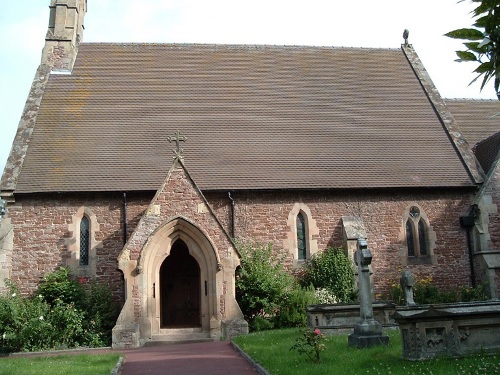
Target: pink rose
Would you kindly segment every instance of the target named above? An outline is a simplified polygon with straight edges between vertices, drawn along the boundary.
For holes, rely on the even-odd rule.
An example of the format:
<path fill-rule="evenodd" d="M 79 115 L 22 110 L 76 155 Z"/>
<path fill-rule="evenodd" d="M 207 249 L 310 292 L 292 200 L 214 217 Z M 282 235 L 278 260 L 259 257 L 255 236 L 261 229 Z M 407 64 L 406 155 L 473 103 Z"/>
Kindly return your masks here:
<path fill-rule="evenodd" d="M 317 327 L 314 331 L 315 336 L 316 335 L 320 335 L 321 333 L 320 329 L 318 328 Z"/>

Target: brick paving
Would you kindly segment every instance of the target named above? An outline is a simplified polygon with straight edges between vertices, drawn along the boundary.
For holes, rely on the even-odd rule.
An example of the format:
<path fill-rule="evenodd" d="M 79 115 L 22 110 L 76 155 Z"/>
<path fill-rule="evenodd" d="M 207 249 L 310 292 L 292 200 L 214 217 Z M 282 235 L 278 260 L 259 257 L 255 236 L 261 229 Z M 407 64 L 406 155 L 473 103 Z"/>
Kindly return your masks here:
<path fill-rule="evenodd" d="M 260 373 L 231 346 L 230 342 L 224 341 L 167 345 L 150 347 L 143 347 L 135 349 L 130 349 L 119 351 L 125 355 L 124 363 L 121 370 L 120 375 L 141 375 L 145 374 L 150 375 L 187 375 L 256 375 Z"/>

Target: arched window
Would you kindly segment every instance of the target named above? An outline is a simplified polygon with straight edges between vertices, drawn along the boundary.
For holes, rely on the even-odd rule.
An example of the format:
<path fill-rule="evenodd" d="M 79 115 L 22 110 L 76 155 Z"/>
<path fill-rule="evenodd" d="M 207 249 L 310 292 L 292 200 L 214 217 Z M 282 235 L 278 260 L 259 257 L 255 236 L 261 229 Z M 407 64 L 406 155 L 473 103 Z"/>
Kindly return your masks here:
<path fill-rule="evenodd" d="M 92 277 L 96 276 L 97 268 L 97 251 L 103 247 L 102 242 L 97 239 L 101 236 L 100 226 L 95 215 L 90 208 L 81 205 L 72 217 L 71 221 L 68 225 L 68 229 L 69 235 L 66 239 L 66 243 L 68 252 L 66 256 L 66 264 L 69 268 L 73 276 L 80 277 Z"/>
<path fill-rule="evenodd" d="M 306 229 L 306 225 L 305 220 L 303 215 L 300 211 L 296 218 L 297 228 L 297 239 L 298 259 L 301 260 L 305 260 L 307 257 L 307 248 Z"/>
<path fill-rule="evenodd" d="M 406 236 L 407 248 L 408 256 L 415 256 L 414 235 L 413 225 L 410 219 L 408 219 L 406 223 Z"/>
<path fill-rule="evenodd" d="M 421 256 L 426 256 L 428 255 L 427 248 L 427 238 L 425 224 L 424 222 L 421 218 L 418 223 L 419 244 L 419 251 Z"/>
<path fill-rule="evenodd" d="M 288 215 L 287 222 L 287 226 L 289 229 L 286 233 L 286 237 L 283 242 L 283 249 L 288 252 L 293 261 L 292 268 L 299 268 L 303 267 L 305 261 L 318 252 L 318 244 L 316 239 L 319 235 L 319 229 L 311 213 L 311 210 L 305 204 L 296 202 L 293 206 Z"/>
<path fill-rule="evenodd" d="M 408 257 L 428 257 L 428 240 L 426 224 L 424 220 L 421 216 L 421 213 L 419 208 L 415 206 L 411 206 L 409 213 L 409 216 L 406 222 L 406 235 L 407 253 Z"/>
<path fill-rule="evenodd" d="M 425 211 L 415 203 L 411 203 L 406 208 L 403 213 L 401 224 L 400 234 L 398 238 L 401 244 L 399 254 L 402 265 L 437 264 L 437 258 L 434 250 L 436 247 L 436 233 L 433 228 Z"/>
<path fill-rule="evenodd" d="M 90 222 L 87 216 L 85 215 L 81 218 L 80 227 L 80 251 L 79 264 L 86 267 L 89 263 L 90 243 Z"/>

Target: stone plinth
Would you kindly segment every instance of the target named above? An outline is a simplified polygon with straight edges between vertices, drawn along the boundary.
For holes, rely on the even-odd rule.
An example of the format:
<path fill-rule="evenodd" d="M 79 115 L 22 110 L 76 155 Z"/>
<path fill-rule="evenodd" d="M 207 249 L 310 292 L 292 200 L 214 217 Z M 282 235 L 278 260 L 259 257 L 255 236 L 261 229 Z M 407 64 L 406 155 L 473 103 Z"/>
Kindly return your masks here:
<path fill-rule="evenodd" d="M 360 315 L 360 305 L 355 303 L 349 304 L 325 304 L 311 305 L 307 307 L 307 316 L 308 326 L 312 328 L 318 327 L 322 333 L 328 334 L 352 332 L 355 323 L 359 321 Z M 384 328 L 396 328 L 397 325 L 391 316 L 395 313 L 395 304 L 390 301 L 377 301 L 372 304 L 373 310 L 373 317 Z"/>

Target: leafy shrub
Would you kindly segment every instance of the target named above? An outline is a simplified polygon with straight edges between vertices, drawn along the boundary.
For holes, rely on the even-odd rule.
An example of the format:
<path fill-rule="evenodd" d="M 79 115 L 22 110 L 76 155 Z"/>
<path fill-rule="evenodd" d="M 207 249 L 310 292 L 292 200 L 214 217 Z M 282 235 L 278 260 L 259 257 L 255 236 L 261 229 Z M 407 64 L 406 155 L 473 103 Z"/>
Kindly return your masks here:
<path fill-rule="evenodd" d="M 266 317 L 273 316 L 281 303 L 286 292 L 293 288 L 294 278 L 284 270 L 282 259 L 273 253 L 272 248 L 272 244 L 265 245 L 257 244 L 254 246 L 248 243 L 238 245 L 241 256 L 241 267 L 237 275 L 236 285 L 237 287 L 237 296 L 241 308 L 245 317 L 249 322 L 254 320 L 256 316 Z"/>
<path fill-rule="evenodd" d="M 403 291 L 400 285 L 398 284 L 392 284 L 390 290 L 388 298 L 389 300 L 394 302 L 395 304 L 400 305 L 404 304 L 404 296 Z"/>
<path fill-rule="evenodd" d="M 473 287 L 464 286 L 459 289 L 460 297 L 460 301 L 464 302 L 479 301 L 485 301 L 490 299 L 487 290 L 486 285 L 482 284 L 472 288 Z"/>
<path fill-rule="evenodd" d="M 326 289 L 337 298 L 338 302 L 348 302 L 354 300 L 356 294 L 354 288 L 354 272 L 351 262 L 341 249 L 330 248 L 316 254 L 306 262 L 304 271 L 300 281 L 301 285 L 305 286 L 309 285 L 313 285 L 315 289 Z"/>
<path fill-rule="evenodd" d="M 297 291 L 298 285 L 294 277 L 284 269 L 283 258 L 273 253 L 272 244 L 265 245 L 246 243 L 239 243 L 238 247 L 241 257 L 241 267 L 237 273 L 236 284 L 238 302 L 245 318 L 248 322 L 251 330 L 269 329 L 282 326 L 288 322 L 294 322 L 305 320 L 305 305 L 302 312 L 304 319 L 298 317 L 297 306 L 301 305 L 306 298 Z"/>
<path fill-rule="evenodd" d="M 250 332 L 256 332 L 261 331 L 270 330 L 274 328 L 274 324 L 270 319 L 260 315 L 256 315 L 253 319 L 249 320 L 248 318 L 249 328 Z"/>
<path fill-rule="evenodd" d="M 2 336 L 2 351 L 39 350 L 44 350 L 50 346 L 46 341 L 45 335 L 51 336 L 53 331 L 47 318 L 50 313 L 50 306 L 41 298 L 37 298 L 27 299 L 20 296 L 16 287 L 10 283 L 8 295 L 0 296 L 0 332 Z"/>
<path fill-rule="evenodd" d="M 20 351 L 33 351 L 77 347 L 82 346 L 99 347 L 110 344 L 111 338 L 110 331 L 118 315 L 118 307 L 112 302 L 110 290 L 102 285 L 93 282 L 87 291 L 75 281 L 71 280 L 69 272 L 65 269 L 61 269 L 45 276 L 37 293 L 30 297 L 21 297 L 15 285 L 9 284 L 9 292 L 4 296 L 0 296 L 0 321 L 1 351 L 5 352 Z"/>
<path fill-rule="evenodd" d="M 43 279 L 38 288 L 37 294 L 40 294 L 49 304 L 54 305 L 59 300 L 65 303 L 72 303 L 81 308 L 84 304 L 85 291 L 82 285 L 70 277 L 69 268 L 61 267 L 59 269 L 53 272 L 46 274 Z"/>
<path fill-rule="evenodd" d="M 88 331 L 96 331 L 100 333 L 101 338 L 105 345 L 111 345 L 112 329 L 116 323 L 120 310 L 120 306 L 114 301 L 111 291 L 106 285 L 100 284 L 94 280 L 90 284 L 85 294 L 85 317 Z"/>
<path fill-rule="evenodd" d="M 441 289 L 432 283 L 432 278 L 423 278 L 418 280 L 417 280 L 413 288 L 414 294 L 414 301 L 418 304 L 425 304 L 448 303 L 462 302 L 483 301 L 489 299 L 484 285 L 481 285 L 474 288 L 463 286 L 457 289 Z M 404 299 L 403 292 L 400 285 L 392 284 L 389 297 L 395 304 L 404 304 Z"/>
<path fill-rule="evenodd" d="M 302 327 L 307 325 L 307 321 L 306 306 L 316 303 L 316 298 L 314 293 L 314 289 L 312 286 L 304 288 L 297 285 L 288 292 L 281 304 L 273 320 L 275 328 L 294 327 Z"/>

